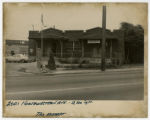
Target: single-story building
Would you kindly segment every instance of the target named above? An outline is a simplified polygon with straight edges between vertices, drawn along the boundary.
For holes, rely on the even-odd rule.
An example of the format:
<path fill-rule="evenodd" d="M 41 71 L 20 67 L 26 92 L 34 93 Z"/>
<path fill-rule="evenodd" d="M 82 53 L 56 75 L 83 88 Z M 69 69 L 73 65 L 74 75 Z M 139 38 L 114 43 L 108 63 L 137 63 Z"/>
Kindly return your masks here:
<path fill-rule="evenodd" d="M 7 40 L 5 41 L 6 45 L 5 43 L 6 47 L 5 45 L 5 51 L 6 55 L 10 55 L 13 51 L 14 53 L 15 54 L 21 54 L 28 55 L 28 41 L 26 40 Z"/>
<path fill-rule="evenodd" d="M 43 48 L 42 54 L 43 58 L 47 58 L 49 54 L 49 50 L 52 50 L 56 58 L 63 59 L 67 59 L 74 58 L 82 60 L 88 60 L 91 62 L 96 62 L 100 63 L 101 61 L 101 54 L 102 32 L 102 28 L 98 27 L 90 29 L 89 29 L 85 31 L 81 30 L 65 30 L 63 31 L 55 28 L 51 28 L 45 29 L 41 31 L 29 31 L 29 57 L 33 57 L 37 56 L 38 52 L 38 48 Z M 111 31 L 107 29 L 106 32 L 106 60 L 108 60 L 113 63 L 114 62 L 120 65 L 123 64 L 124 60 L 124 39 L 123 32 L 119 30 L 114 30 L 112 33 Z"/>

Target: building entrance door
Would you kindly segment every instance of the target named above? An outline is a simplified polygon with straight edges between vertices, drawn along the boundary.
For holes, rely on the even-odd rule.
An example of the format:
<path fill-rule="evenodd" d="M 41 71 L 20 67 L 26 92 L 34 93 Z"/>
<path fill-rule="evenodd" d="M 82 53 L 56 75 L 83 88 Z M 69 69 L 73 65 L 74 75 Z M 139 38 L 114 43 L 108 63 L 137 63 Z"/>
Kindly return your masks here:
<path fill-rule="evenodd" d="M 100 57 L 101 56 L 100 49 L 99 47 L 94 47 L 93 50 L 93 57 Z"/>

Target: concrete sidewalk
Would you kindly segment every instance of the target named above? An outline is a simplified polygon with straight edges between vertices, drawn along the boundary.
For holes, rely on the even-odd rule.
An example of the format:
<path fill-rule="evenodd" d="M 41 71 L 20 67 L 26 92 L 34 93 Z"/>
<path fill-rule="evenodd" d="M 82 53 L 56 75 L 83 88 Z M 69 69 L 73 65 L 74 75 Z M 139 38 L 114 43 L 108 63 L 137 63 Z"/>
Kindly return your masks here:
<path fill-rule="evenodd" d="M 62 68 L 58 68 L 55 70 L 50 70 L 46 69 L 46 71 L 43 71 L 37 68 L 36 63 L 31 63 L 19 64 L 15 63 L 17 64 L 11 64 L 6 66 L 10 69 L 7 69 L 6 74 L 6 76 L 16 76 L 31 75 L 48 75 L 63 74 L 74 74 L 87 73 L 91 73 L 95 72 L 93 73 L 99 72 L 104 73 L 104 72 L 100 70 L 101 69 L 74 69 Z M 110 69 L 106 69 L 106 71 L 105 72 L 109 72 L 126 71 L 141 70 L 143 69 L 144 71 L 144 66 L 140 65 L 136 65 L 132 66 L 121 66 L 121 67 L 116 69 L 112 68 Z"/>
<path fill-rule="evenodd" d="M 76 70 L 70 69 L 71 70 L 62 68 L 58 68 L 55 70 L 50 70 L 47 72 L 41 72 L 40 69 L 37 73 L 37 71 L 26 71 L 25 74 L 31 74 L 38 75 L 36 74 L 41 75 L 54 75 L 69 74 L 76 74 L 91 73 L 100 73 L 115 72 L 121 72 L 122 71 L 123 72 L 128 71 L 143 70 L 144 70 L 144 67 L 137 67 L 131 68 L 127 68 L 123 67 L 125 68 L 115 69 L 107 69 L 104 71 L 99 70 L 101 69 L 84 69 L 80 70 L 82 69 L 78 70 L 80 69 Z"/>
<path fill-rule="evenodd" d="M 140 70 L 144 69 L 143 70 L 145 69 L 143 67 L 139 67 L 137 68 L 129 68 L 115 69 L 107 69 L 104 71 L 99 70 L 101 69 L 95 69 L 91 70 L 93 69 L 87 70 L 86 69 L 80 70 L 73 70 L 59 69 L 52 71 L 46 72 L 48 73 L 42 73 L 44 74 L 48 74 L 46 75 L 51 74 L 78 74 L 82 73 L 80 74 L 85 73 L 93 73 L 102 72 L 100 73 L 104 72 L 102 73 L 107 72 L 119 72 L 123 71 L 121 72 L 125 71 L 129 71 Z"/>

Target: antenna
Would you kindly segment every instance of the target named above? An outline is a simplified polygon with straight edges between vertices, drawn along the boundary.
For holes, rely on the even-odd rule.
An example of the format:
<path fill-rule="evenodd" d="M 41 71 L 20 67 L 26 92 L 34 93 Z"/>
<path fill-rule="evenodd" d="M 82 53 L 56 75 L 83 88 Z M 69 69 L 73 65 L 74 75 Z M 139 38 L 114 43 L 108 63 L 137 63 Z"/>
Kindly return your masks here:
<path fill-rule="evenodd" d="M 32 25 L 33 30 L 34 32 L 34 25 Z"/>

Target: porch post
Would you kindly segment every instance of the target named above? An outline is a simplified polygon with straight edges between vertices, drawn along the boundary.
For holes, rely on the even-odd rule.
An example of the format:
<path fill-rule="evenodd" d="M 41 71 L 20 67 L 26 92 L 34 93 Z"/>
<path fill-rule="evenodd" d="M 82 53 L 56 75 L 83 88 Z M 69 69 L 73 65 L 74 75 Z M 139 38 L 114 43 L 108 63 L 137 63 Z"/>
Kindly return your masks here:
<path fill-rule="evenodd" d="M 84 57 L 84 43 L 82 39 L 82 57 Z"/>
<path fill-rule="evenodd" d="M 37 40 L 35 40 L 35 44 L 36 48 L 35 46 L 35 51 L 36 61 L 37 59 L 37 53 L 38 45 Z"/>
<path fill-rule="evenodd" d="M 72 57 L 74 57 L 74 48 L 75 44 L 73 39 L 73 46 L 72 53 Z"/>
<path fill-rule="evenodd" d="M 110 59 L 112 59 L 112 41 L 111 39 L 110 48 Z"/>
<path fill-rule="evenodd" d="M 63 57 L 63 41 L 60 40 L 61 50 L 61 57 Z"/>
<path fill-rule="evenodd" d="M 43 57 L 43 35 L 41 30 L 41 57 Z"/>

